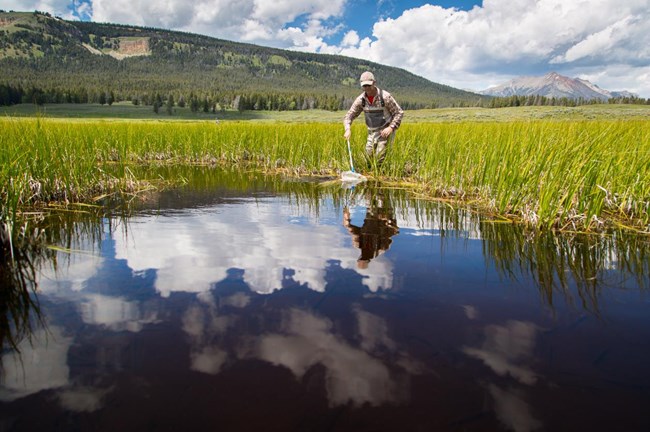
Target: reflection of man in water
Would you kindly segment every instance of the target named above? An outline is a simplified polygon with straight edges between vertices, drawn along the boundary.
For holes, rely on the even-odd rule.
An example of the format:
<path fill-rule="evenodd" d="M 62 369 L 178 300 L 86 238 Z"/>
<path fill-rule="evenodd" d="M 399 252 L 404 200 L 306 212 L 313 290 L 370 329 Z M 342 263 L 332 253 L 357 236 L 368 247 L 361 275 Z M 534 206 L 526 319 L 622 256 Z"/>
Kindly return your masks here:
<path fill-rule="evenodd" d="M 381 253 L 387 251 L 392 241 L 391 237 L 395 235 L 399 232 L 393 213 L 393 209 L 388 202 L 384 200 L 381 194 L 373 194 L 367 208 L 363 226 L 359 227 L 352 224 L 349 209 L 345 207 L 343 213 L 343 224 L 352 235 L 354 246 L 360 248 L 361 254 L 357 261 L 358 268 L 363 269 L 367 268 L 370 260 L 376 257 Z"/>

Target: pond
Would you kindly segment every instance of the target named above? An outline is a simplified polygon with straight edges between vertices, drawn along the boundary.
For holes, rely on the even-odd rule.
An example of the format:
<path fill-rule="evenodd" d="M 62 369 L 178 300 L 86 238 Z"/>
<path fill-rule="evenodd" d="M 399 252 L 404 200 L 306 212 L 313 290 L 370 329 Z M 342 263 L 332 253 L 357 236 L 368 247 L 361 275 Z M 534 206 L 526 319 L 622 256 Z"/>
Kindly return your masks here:
<path fill-rule="evenodd" d="M 650 431 L 650 299 L 649 238 L 616 232 L 599 235 L 554 235 L 531 232 L 519 226 L 485 218 L 471 210 L 411 196 L 407 191 L 375 183 L 351 185 L 319 179 L 293 180 L 205 168 L 161 168 L 150 175 L 183 177 L 185 186 L 148 195 L 128 212 L 95 219 L 71 214 L 64 225 L 49 224 L 59 242 L 45 260 L 38 261 L 38 287 L 30 332 L 15 340 L 17 349 L 3 349 L 0 394 L 0 431 L 168 431 L 190 430 L 373 431 L 535 431 Z"/>

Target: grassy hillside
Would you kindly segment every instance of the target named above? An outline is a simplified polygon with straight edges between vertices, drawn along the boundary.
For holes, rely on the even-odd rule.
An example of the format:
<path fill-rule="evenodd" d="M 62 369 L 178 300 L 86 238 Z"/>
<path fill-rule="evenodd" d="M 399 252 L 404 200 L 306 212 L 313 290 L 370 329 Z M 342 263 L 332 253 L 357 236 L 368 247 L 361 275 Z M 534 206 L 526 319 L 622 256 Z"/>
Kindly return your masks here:
<path fill-rule="evenodd" d="M 403 70 L 349 57 L 297 52 L 234 42 L 193 34 L 132 26 L 67 21 L 37 12 L 0 12 L 0 83 L 25 88 L 36 87 L 71 99 L 69 95 L 85 94 L 87 101 L 97 101 L 99 94 L 112 92 L 116 100 L 141 100 L 149 104 L 158 92 L 164 100 L 171 94 L 175 101 L 196 97 L 226 104 L 232 103 L 237 96 L 246 97 L 240 102 L 254 105 L 280 103 L 275 100 L 286 98 L 287 109 L 311 108 L 315 105 L 328 109 L 339 109 L 347 106 L 359 92 L 358 77 L 362 71 L 369 69 L 375 72 L 380 86 L 394 93 L 404 108 L 421 108 L 476 105 L 482 96 L 432 82 Z"/>

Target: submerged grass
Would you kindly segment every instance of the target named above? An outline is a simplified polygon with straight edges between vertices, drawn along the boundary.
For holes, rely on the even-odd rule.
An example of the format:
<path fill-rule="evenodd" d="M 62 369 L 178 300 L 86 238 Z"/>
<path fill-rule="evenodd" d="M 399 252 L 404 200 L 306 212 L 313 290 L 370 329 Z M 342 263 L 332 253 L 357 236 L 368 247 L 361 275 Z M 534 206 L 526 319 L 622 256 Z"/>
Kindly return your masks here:
<path fill-rule="evenodd" d="M 486 211 L 541 228 L 572 230 L 594 230 L 617 224 L 648 233 L 650 229 L 650 123 L 645 120 L 600 120 L 425 123 L 404 124 L 384 165 L 367 174 L 390 181 L 414 184 L 425 196 L 471 201 Z M 282 171 L 292 175 L 316 174 L 337 176 L 342 171 L 350 169 L 341 124 L 327 123 L 173 122 L 88 120 L 75 122 L 37 118 L 6 118 L 0 120 L 0 179 L 2 183 L 2 222 L 8 228 L 22 210 L 39 203 L 55 201 L 89 201 L 112 194 L 136 193 L 140 189 L 150 187 L 146 180 L 133 175 L 133 167 L 143 163 L 244 165 L 265 171 Z M 353 157 L 362 168 L 365 129 L 356 121 L 353 131 Z"/>

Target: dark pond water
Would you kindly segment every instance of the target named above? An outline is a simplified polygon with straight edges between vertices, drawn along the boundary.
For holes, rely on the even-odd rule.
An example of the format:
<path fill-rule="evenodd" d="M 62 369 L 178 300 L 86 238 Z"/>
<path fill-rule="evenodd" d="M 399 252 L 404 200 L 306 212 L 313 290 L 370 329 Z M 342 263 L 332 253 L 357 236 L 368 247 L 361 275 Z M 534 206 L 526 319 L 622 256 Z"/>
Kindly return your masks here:
<path fill-rule="evenodd" d="M 468 210 L 411 198 L 404 191 L 367 183 L 350 188 L 314 181 L 283 181 L 254 175 L 187 169 L 185 188 L 152 195 L 128 217 L 114 216 L 96 220 L 70 215 L 61 226 L 51 225 L 60 250 L 41 262 L 37 299 L 41 318 L 18 343 L 19 352 L 4 348 L 0 392 L 0 431 L 275 431 L 649 431 L 650 427 L 650 315 L 648 239 L 616 233 L 599 236 L 539 236 L 515 226 L 484 219 Z"/>

